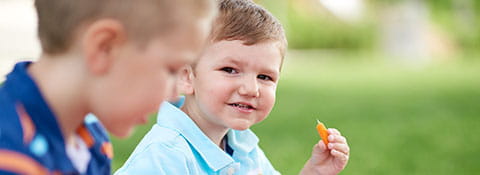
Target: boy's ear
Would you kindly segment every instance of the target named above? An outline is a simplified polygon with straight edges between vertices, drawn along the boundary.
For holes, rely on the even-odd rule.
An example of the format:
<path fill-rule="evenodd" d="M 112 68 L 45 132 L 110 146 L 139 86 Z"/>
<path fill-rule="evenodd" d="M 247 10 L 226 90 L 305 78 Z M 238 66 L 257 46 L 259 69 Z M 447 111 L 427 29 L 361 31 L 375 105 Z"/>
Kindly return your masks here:
<path fill-rule="evenodd" d="M 193 82 L 194 74 L 191 66 L 189 65 L 182 67 L 179 73 L 177 83 L 177 90 L 181 93 L 187 95 L 193 95 L 194 93 Z"/>
<path fill-rule="evenodd" d="M 87 26 L 85 32 L 81 41 L 83 51 L 84 51 L 87 66 L 92 73 L 97 74 L 107 73 L 112 63 L 115 58 L 115 54 L 114 49 L 121 46 L 124 42 L 126 37 L 126 32 L 124 26 L 118 21 L 110 19 L 101 19 L 94 22 Z"/>

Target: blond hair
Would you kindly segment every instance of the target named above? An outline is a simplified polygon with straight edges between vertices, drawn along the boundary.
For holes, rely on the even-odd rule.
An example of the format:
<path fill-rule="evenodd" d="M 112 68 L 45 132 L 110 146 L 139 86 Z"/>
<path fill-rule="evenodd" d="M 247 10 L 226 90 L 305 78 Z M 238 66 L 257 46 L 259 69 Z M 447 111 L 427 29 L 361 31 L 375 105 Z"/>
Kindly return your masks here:
<path fill-rule="evenodd" d="M 110 18 L 120 21 L 126 29 L 128 36 L 133 39 L 144 42 L 153 36 L 170 31 L 181 21 L 178 19 L 186 16 L 181 13 L 189 13 L 189 16 L 196 18 L 203 17 L 211 10 L 213 10 L 213 0 L 35 0 L 35 5 L 38 16 L 38 34 L 41 44 L 43 52 L 50 54 L 55 54 L 62 53 L 68 50 L 74 41 L 76 33 L 81 26 L 101 18 Z"/>
<path fill-rule="evenodd" d="M 243 41 L 245 45 L 251 45 L 267 41 L 279 42 L 279 45 L 282 57 L 285 55 L 285 51 L 287 46 L 287 42 L 284 29 L 280 22 L 272 14 L 262 7 L 249 0 L 219 0 L 219 13 L 214 23 L 210 37 L 212 41 L 231 40 L 239 40 Z"/>

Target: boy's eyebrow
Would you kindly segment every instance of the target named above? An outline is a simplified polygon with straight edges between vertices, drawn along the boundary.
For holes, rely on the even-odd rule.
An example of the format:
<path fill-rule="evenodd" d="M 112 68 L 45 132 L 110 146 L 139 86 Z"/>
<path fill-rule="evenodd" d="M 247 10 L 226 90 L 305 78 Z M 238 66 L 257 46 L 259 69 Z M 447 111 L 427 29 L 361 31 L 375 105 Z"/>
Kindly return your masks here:
<path fill-rule="evenodd" d="M 245 63 L 240 61 L 237 59 L 231 56 L 226 56 L 222 61 L 223 62 L 221 63 L 230 62 L 238 66 L 242 66 L 246 64 Z M 280 73 L 279 67 L 278 70 L 273 69 L 269 69 L 271 68 L 269 67 L 264 68 L 266 67 L 262 68 L 261 67 L 261 72 L 268 74 L 279 75 Z"/>
<path fill-rule="evenodd" d="M 223 63 L 228 62 L 230 62 L 236 65 L 243 65 L 246 63 L 243 63 L 237 59 L 231 56 L 227 56 L 223 58 L 221 62 Z"/>
<path fill-rule="evenodd" d="M 281 73 L 280 72 L 275 70 L 269 69 L 264 69 L 263 72 L 265 72 L 265 73 L 277 76 Z"/>

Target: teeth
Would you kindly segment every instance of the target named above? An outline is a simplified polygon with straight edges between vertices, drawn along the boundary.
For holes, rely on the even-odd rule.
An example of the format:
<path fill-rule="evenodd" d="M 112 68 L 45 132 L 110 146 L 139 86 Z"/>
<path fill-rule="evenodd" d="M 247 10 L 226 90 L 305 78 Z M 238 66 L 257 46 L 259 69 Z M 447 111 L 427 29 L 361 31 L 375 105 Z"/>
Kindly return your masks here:
<path fill-rule="evenodd" d="M 234 105 L 232 106 L 243 108 L 248 108 L 246 109 L 252 108 L 248 105 L 240 104 L 235 103 L 231 105 Z"/>

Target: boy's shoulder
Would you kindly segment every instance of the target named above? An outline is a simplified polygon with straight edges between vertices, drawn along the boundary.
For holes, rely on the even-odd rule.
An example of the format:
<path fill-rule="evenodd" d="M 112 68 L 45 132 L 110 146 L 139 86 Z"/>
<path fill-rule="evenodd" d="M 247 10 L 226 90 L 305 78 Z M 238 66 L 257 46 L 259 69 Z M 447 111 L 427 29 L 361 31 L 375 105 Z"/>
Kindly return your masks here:
<path fill-rule="evenodd" d="M 170 151 L 173 150 L 179 150 L 183 151 L 189 147 L 187 140 L 181 135 L 181 133 L 173 129 L 161 126 L 157 125 L 159 124 L 154 124 L 151 130 L 146 134 L 137 147 L 137 148 L 142 149 L 152 149 L 152 147 L 158 147 L 163 148 Z"/>
<path fill-rule="evenodd" d="M 54 171 L 65 173 L 69 173 L 76 172 L 65 151 L 66 146 L 57 122 L 53 114 L 48 107 L 43 99 L 41 94 L 26 73 L 25 64 L 20 63 L 7 79 L 0 87 L 0 122 L 0 154 L 0 174 L 12 173 L 21 174 L 48 174 Z M 99 122 L 91 120 L 85 120 L 85 124 L 77 130 L 77 133 L 84 133 L 83 136 L 89 136 L 91 142 L 80 134 L 86 143 L 96 143 L 90 150 L 91 157 L 87 174 L 110 174 L 110 163 L 112 154 L 111 147 L 106 131 Z"/>
<path fill-rule="evenodd" d="M 197 167 L 192 162 L 194 159 L 194 155 L 185 138 L 178 132 L 169 128 L 158 126 L 156 123 L 149 132 L 144 137 L 137 146 L 123 166 L 116 171 L 114 175 L 133 174 L 191 174 L 191 167 Z"/>
<path fill-rule="evenodd" d="M 24 99 L 37 95 L 28 91 L 34 87 L 29 78 L 27 78 L 26 67 L 29 63 L 25 62 L 21 62 L 16 64 L 13 71 L 7 75 L 7 79 L 0 87 L 0 122 L 0 147 L 0 151 L 17 153 L 27 157 L 34 157 L 34 152 L 31 150 L 36 148 L 30 147 L 30 143 L 34 140 L 35 133 L 38 129 L 33 120 L 27 112 L 27 110 L 23 104 L 27 103 L 31 106 L 37 106 L 37 101 L 31 100 L 29 101 Z"/>
<path fill-rule="evenodd" d="M 10 122 L 0 122 L 0 174 L 6 173 L 29 174 L 35 174 L 39 172 L 45 172 L 39 174 L 49 174 L 53 172 L 71 173 L 76 171 L 71 163 L 69 158 L 64 150 L 66 146 L 62 140 L 53 138 L 50 134 L 54 135 L 55 133 L 25 129 L 28 127 L 37 128 L 40 126 L 26 122 L 14 115 L 5 115 L 2 112 L 1 120 L 7 120 Z M 77 133 L 81 137 L 88 147 L 90 151 L 91 157 L 87 174 L 110 174 L 110 163 L 113 156 L 113 151 L 107 134 L 100 123 L 85 122 L 81 128 L 77 129 Z M 24 167 L 9 163 L 8 161 L 15 161 L 27 167 Z"/>
<path fill-rule="evenodd" d="M 24 129 L 22 126 L 22 123 L 20 119 L 18 104 L 16 104 L 15 100 L 9 95 L 3 86 L 0 89 L 0 145 L 0 149 L 7 148 L 17 148 L 19 152 L 24 149 L 24 144 L 22 135 L 26 134 L 28 128 Z M 25 120 L 23 125 L 28 124 Z"/>

